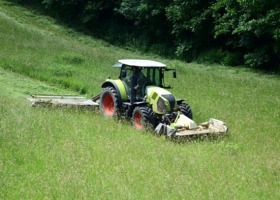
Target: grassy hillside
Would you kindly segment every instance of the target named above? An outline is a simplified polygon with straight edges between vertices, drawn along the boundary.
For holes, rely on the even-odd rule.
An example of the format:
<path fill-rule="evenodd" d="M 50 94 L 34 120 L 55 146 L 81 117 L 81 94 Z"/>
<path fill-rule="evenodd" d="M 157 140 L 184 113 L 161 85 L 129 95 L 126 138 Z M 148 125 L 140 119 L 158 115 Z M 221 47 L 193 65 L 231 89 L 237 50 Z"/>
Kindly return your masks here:
<path fill-rule="evenodd" d="M 280 82 L 278 76 L 260 74 L 241 68 L 234 69 L 221 66 L 206 66 L 186 63 L 128 51 L 114 47 L 102 41 L 91 38 L 59 25 L 55 20 L 0 0 L 0 96 L 0 199 L 59 199 L 184 199 L 279 199 L 280 169 L 279 159 L 280 155 L 279 137 L 280 119 Z M 89 97 L 101 91 L 100 85 L 108 76 L 117 77 L 119 73 L 110 67 L 117 59 L 134 58 L 154 59 L 166 63 L 177 70 L 178 78 L 174 80 L 169 77 L 166 81 L 174 86 L 173 92 L 176 96 L 188 99 L 193 111 L 195 121 L 200 122 L 205 121 L 212 117 L 223 120 L 228 124 L 230 131 L 226 136 L 219 138 L 202 138 L 178 143 L 169 141 L 163 137 L 159 138 L 147 133 L 137 131 L 126 121 L 120 122 L 104 119 L 99 112 L 82 111 L 73 109 L 31 108 L 25 100 L 28 93 L 72 93 L 81 92 Z"/>

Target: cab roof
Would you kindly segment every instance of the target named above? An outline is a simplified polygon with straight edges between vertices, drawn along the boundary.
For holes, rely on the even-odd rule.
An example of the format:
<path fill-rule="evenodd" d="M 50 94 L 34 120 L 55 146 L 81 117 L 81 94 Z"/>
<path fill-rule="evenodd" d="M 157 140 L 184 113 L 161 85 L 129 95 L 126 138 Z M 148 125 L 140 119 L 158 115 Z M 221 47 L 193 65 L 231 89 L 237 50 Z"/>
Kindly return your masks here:
<path fill-rule="evenodd" d="M 119 63 L 116 64 L 112 67 L 120 67 L 124 64 L 125 65 L 136 67 L 148 67 L 153 68 L 153 67 L 157 68 L 161 67 L 164 68 L 167 66 L 164 64 L 156 61 L 148 60 L 132 59 L 121 59 L 123 60 L 118 60 Z"/>

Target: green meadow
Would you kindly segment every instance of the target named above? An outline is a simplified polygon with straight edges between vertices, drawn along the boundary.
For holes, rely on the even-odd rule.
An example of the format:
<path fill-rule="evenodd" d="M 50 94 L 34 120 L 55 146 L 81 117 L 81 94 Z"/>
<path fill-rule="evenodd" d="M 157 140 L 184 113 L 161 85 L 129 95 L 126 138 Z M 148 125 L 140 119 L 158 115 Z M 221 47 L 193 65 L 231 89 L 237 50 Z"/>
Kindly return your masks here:
<path fill-rule="evenodd" d="M 266 74 L 241 67 L 233 68 L 217 65 L 206 65 L 170 60 L 155 55 L 122 49 L 75 31 L 62 25 L 54 19 L 2 0 L 0 4 L 0 199 L 280 199 L 280 193 L 280 83 L 279 75 Z M 79 94 L 90 97 L 101 92 L 101 85 L 107 77 L 117 78 L 120 73 L 111 67 L 119 59 L 125 58 L 151 59 L 162 62 L 177 70 L 177 80 L 166 76 L 166 83 L 170 83 L 173 87 L 171 91 L 177 98 L 185 98 L 192 108 L 194 120 L 200 123 L 212 117 L 225 121 L 230 131 L 225 135 L 214 137 L 208 136 L 204 137 L 183 139 L 173 141 L 162 137 L 157 137 L 150 132 L 136 131 L 128 120 L 118 121 L 104 118 L 100 112 L 65 108 L 39 107 L 31 107 L 27 100 L 29 94 Z"/>

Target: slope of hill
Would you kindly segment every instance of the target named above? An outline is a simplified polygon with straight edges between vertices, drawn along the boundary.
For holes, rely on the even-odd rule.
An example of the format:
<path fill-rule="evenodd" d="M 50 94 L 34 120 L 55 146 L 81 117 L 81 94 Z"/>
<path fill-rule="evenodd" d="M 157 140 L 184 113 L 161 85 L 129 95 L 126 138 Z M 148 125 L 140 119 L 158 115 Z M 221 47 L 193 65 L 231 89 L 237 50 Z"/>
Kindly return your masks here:
<path fill-rule="evenodd" d="M 43 198 L 76 199 L 212 199 L 279 199 L 280 149 L 279 143 L 280 111 L 280 82 L 278 76 L 259 74 L 243 68 L 232 69 L 221 66 L 205 66 L 192 63 L 188 64 L 174 60 L 168 60 L 150 55 L 143 55 L 117 48 L 108 44 L 59 25 L 55 20 L 4 1 L 0 1 L 0 96 L 0 199 L 39 199 Z M 176 96 L 188 99 L 196 121 L 201 122 L 213 117 L 226 121 L 230 130 L 226 136 L 215 138 L 209 137 L 172 142 L 162 137 L 158 138 L 150 133 L 136 131 L 127 121 L 115 121 L 106 119 L 98 112 L 82 111 L 73 109 L 31 108 L 23 97 L 27 97 L 28 93 L 66 93 L 79 92 L 89 96 L 99 93 L 101 84 L 108 76 L 117 77 L 118 73 L 111 68 L 117 59 L 134 58 L 155 59 L 177 69 L 178 78 L 174 80 L 167 76 L 166 82 L 171 82 L 174 87 L 172 91 Z"/>

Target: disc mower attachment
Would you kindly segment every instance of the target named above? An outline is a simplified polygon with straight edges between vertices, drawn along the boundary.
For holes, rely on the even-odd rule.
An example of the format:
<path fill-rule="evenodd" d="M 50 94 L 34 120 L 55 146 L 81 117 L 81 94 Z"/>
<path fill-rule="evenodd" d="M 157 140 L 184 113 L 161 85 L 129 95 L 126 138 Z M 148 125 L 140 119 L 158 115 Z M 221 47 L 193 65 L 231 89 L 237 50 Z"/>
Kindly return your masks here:
<path fill-rule="evenodd" d="M 173 137 L 190 136 L 194 135 L 215 134 L 221 134 L 226 133 L 228 129 L 224 122 L 223 121 L 211 118 L 206 122 L 202 123 L 198 125 L 192 120 L 184 116 L 183 120 L 180 115 L 179 119 L 181 118 L 181 120 L 178 120 L 174 123 L 173 122 L 170 126 L 161 123 L 156 127 L 155 132 L 160 135 L 163 134 L 167 135 L 169 137 Z"/>
<path fill-rule="evenodd" d="M 91 99 L 88 99 L 84 97 L 71 95 L 31 95 L 31 98 L 28 98 L 29 102 L 30 102 L 31 106 L 43 105 L 48 106 L 52 105 L 55 106 L 59 106 L 78 107 L 97 108 L 98 108 L 99 104 Z"/>

